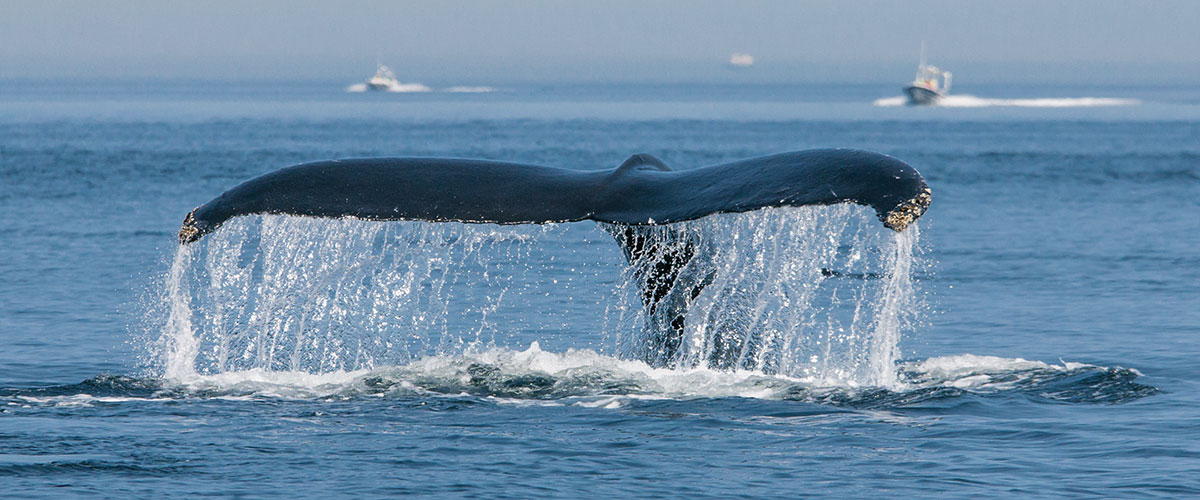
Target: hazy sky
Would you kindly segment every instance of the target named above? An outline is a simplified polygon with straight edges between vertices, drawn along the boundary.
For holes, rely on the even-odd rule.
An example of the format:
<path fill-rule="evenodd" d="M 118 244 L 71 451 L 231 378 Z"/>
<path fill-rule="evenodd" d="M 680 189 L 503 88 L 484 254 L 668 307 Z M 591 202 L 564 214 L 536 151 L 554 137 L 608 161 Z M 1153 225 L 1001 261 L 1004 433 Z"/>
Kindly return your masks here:
<path fill-rule="evenodd" d="M 745 78 L 767 81 L 885 81 L 912 77 L 921 39 L 928 42 L 931 61 L 954 71 L 959 82 L 971 75 L 993 81 L 1046 79 L 1105 82 L 1166 80 L 1193 84 L 1200 73 L 1200 1 L 1030 0 L 958 1 L 529 1 L 329 2 L 307 1 L 0 1 L 0 78 L 162 76 L 229 78 L 302 78 L 359 79 L 372 73 L 376 57 L 393 67 L 404 80 L 491 83 L 495 81 L 676 81 Z M 732 52 L 748 52 L 757 58 L 754 68 L 736 73 L 724 66 Z"/>

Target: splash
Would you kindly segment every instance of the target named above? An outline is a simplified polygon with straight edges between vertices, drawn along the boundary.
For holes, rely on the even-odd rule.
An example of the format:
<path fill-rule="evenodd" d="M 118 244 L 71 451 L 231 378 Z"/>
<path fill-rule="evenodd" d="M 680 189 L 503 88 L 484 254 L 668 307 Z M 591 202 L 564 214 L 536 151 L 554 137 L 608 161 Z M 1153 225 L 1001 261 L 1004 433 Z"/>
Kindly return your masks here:
<path fill-rule="evenodd" d="M 180 247 L 163 284 L 162 334 L 151 357 L 167 379 L 181 381 L 211 380 L 232 373 L 290 377 L 380 370 L 438 359 L 456 359 L 548 338 L 568 339 L 571 347 L 596 347 L 603 359 L 640 360 L 654 337 L 673 332 L 664 312 L 650 312 L 642 305 L 637 263 L 626 265 L 610 236 L 585 224 L 505 226 L 474 224 L 313 219 L 281 216 L 238 217 L 201 242 Z M 672 298 L 688 302 L 676 367 L 681 370 L 705 370 L 798 378 L 822 385 L 897 387 L 898 343 L 920 308 L 911 280 L 917 227 L 896 234 L 881 227 L 867 208 L 848 206 L 783 208 L 717 216 L 657 228 L 697 247 L 697 256 L 677 278 L 683 283 L 706 283 L 695 295 Z"/>
<path fill-rule="evenodd" d="M 165 303 L 169 309 L 162 344 L 165 351 L 165 376 L 174 379 L 184 379 L 196 375 L 191 361 L 197 354 L 197 342 L 193 332 L 191 304 L 187 289 L 183 283 L 186 267 L 193 253 L 191 248 L 181 247 L 177 250 L 175 258 L 167 275 Z"/>
<path fill-rule="evenodd" d="M 898 234 L 883 229 L 859 207 L 847 204 L 829 207 L 784 208 L 740 214 L 723 214 L 683 224 L 655 228 L 655 245 L 682 247 L 668 252 L 696 254 L 678 274 L 675 285 L 652 312 L 631 300 L 616 307 L 616 322 L 607 329 L 619 332 L 620 351 L 628 357 L 658 361 L 669 366 L 722 368 L 818 379 L 824 384 L 891 386 L 896 383 L 895 365 L 901 333 L 911 326 L 921 308 L 912 283 L 913 250 L 919 232 L 915 227 Z M 629 267 L 623 289 L 636 290 L 656 263 L 645 259 Z M 660 339 L 672 332 L 679 337 L 667 346 Z"/>
<path fill-rule="evenodd" d="M 1100 97 L 1048 98 L 1010 99 L 982 98 L 966 94 L 956 94 L 940 98 L 937 102 L 936 107 L 970 108 L 991 107 L 1061 108 L 1130 106 L 1140 104 L 1136 99 Z M 879 107 L 892 107 L 903 106 L 907 104 L 907 99 L 901 96 L 897 97 L 881 98 L 874 101 L 873 105 Z"/>
<path fill-rule="evenodd" d="M 319 373 L 406 362 L 418 356 L 441 352 L 459 352 L 494 341 L 490 314 L 509 302 L 525 300 L 528 290 L 512 287 L 511 283 L 536 268 L 530 265 L 535 241 L 555 226 L 524 226 L 511 231 L 495 226 L 419 223 L 369 223 L 352 219 L 326 220 L 277 216 L 239 218 L 198 244 L 181 246 L 165 282 L 167 311 L 159 363 L 169 378 L 255 369 Z"/>
<path fill-rule="evenodd" d="M 915 405 L 938 400 L 999 395 L 1007 404 L 1014 394 L 1034 400 L 1061 403 L 1119 404 L 1158 394 L 1157 388 L 1136 381 L 1142 375 L 1134 369 L 1067 362 L 1055 363 L 965 354 L 898 363 L 902 385 L 895 388 L 828 386 L 821 379 L 705 368 L 667 369 L 586 349 L 568 349 L 563 352 L 545 351 L 535 342 L 524 349 L 491 348 L 476 353 L 428 356 L 406 364 L 361 370 L 312 373 L 255 369 L 194 376 L 181 380 L 104 375 L 78 384 L 0 392 L 0 405 L 72 407 L 197 398 L 236 400 L 285 399 L 289 400 L 381 398 L 435 400 L 487 400 L 490 404 L 583 406 L 616 409 L 636 405 L 639 401 L 665 399 L 740 398 L 799 401 L 842 407 L 884 409 Z"/>

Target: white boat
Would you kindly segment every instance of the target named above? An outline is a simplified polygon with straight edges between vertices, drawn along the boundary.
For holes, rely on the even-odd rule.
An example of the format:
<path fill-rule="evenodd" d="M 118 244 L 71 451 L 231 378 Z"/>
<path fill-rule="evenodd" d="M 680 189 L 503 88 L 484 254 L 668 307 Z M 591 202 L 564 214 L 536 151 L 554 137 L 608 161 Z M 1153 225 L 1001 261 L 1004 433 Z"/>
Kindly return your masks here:
<path fill-rule="evenodd" d="M 912 84 L 903 89 L 908 99 L 908 105 L 934 105 L 940 99 L 948 94 L 951 83 L 951 73 L 940 69 L 934 66 L 926 64 L 926 54 L 925 43 L 922 41 L 920 60 L 916 76 Z"/>
<path fill-rule="evenodd" d="M 366 85 L 368 90 L 381 90 L 386 91 L 400 86 L 400 83 L 392 71 L 386 65 L 379 65 L 377 71 L 374 76 L 367 80 Z"/>
<path fill-rule="evenodd" d="M 738 68 L 744 68 L 752 66 L 754 63 L 754 58 L 752 55 L 745 53 L 733 53 L 730 58 L 729 63 L 731 67 Z"/>
<path fill-rule="evenodd" d="M 379 91 L 395 93 L 416 93 L 431 92 L 432 88 L 420 83 L 403 83 L 399 81 L 391 70 L 386 66 L 378 63 L 378 68 L 374 76 L 363 82 L 350 85 L 346 89 L 347 92 L 356 92 Z"/>

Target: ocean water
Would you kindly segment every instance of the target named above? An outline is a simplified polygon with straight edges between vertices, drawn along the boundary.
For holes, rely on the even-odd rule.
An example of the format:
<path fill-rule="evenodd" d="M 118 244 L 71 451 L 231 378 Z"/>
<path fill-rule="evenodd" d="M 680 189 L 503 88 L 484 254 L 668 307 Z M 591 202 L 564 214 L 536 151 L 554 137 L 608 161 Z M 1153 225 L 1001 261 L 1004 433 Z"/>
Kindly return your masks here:
<path fill-rule="evenodd" d="M 424 93 L 346 93 L 347 82 L 48 82 L 0 81 L 0 492 L 11 497 L 453 497 L 836 498 L 859 497 L 1177 498 L 1200 496 L 1200 200 L 1200 90 L 1192 86 L 1014 88 L 982 85 L 937 109 L 896 106 L 898 89 L 874 85 L 491 85 L 466 92 L 434 81 Z M 647 364 L 649 318 L 637 298 L 636 273 L 603 228 L 591 223 L 515 226 L 326 220 L 261 215 L 234 220 L 197 244 L 179 248 L 174 237 L 185 213 L 243 180 L 291 164 L 342 156 L 447 156 L 509 160 L 584 170 L 613 168 L 633 153 L 651 153 L 680 170 L 780 151 L 848 146 L 890 154 L 920 169 L 933 189 L 933 204 L 918 225 L 899 235 L 883 229 L 866 210 L 852 206 L 776 209 L 706 218 L 668 228 L 691 236 L 705 256 L 694 272 L 714 278 L 691 307 L 676 368 Z"/>

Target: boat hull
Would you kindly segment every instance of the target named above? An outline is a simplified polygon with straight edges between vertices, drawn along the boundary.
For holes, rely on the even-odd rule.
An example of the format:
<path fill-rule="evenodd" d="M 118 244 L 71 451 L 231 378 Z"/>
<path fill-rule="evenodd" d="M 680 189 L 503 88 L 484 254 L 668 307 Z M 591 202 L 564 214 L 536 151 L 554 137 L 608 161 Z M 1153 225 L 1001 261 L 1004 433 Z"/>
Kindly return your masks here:
<path fill-rule="evenodd" d="M 914 86 L 908 86 L 903 89 L 908 99 L 907 103 L 910 105 L 934 105 L 944 95 L 940 93 L 924 87 Z"/>

